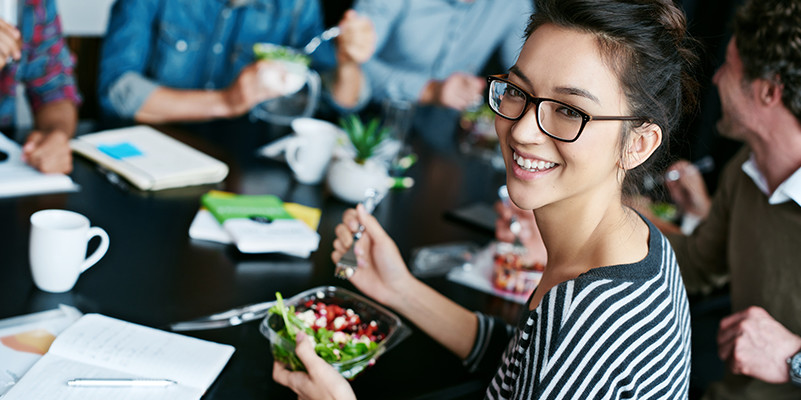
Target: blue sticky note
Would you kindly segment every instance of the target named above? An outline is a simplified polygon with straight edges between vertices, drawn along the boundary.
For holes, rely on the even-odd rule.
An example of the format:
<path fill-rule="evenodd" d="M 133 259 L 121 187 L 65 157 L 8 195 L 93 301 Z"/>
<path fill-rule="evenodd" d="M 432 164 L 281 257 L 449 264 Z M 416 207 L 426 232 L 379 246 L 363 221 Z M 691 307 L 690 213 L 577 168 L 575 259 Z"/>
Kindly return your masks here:
<path fill-rule="evenodd" d="M 136 147 L 132 144 L 128 142 L 118 143 L 120 144 L 106 145 L 98 145 L 98 150 L 113 158 L 121 160 L 130 157 L 139 156 L 144 154 Z"/>

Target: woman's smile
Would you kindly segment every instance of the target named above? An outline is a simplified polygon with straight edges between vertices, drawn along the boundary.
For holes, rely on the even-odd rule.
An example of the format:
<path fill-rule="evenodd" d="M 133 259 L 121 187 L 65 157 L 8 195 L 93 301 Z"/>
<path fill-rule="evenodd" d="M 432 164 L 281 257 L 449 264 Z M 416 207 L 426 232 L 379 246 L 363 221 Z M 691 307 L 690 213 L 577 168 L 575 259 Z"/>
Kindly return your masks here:
<path fill-rule="evenodd" d="M 543 175 L 552 171 L 556 168 L 560 166 L 560 164 L 532 156 L 522 155 L 513 149 L 512 152 L 513 162 L 513 171 L 516 176 L 521 179 L 533 179 Z"/>

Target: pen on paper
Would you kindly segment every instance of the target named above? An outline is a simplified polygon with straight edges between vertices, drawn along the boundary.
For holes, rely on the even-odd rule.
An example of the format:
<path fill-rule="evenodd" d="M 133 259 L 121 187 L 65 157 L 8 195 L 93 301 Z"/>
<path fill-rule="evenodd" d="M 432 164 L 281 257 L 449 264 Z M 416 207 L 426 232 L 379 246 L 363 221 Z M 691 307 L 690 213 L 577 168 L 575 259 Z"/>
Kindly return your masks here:
<path fill-rule="evenodd" d="M 178 383 L 176 381 L 165 379 L 117 379 L 79 378 L 66 381 L 68 386 L 83 387 L 164 387 Z"/>

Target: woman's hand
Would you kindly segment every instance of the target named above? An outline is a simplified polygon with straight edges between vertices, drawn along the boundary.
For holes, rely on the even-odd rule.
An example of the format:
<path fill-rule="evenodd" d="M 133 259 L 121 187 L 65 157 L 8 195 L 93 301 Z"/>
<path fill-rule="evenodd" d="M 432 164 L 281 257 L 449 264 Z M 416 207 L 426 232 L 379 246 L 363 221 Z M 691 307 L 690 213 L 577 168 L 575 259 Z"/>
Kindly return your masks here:
<path fill-rule="evenodd" d="M 337 237 L 334 242 L 334 250 L 331 258 L 336 264 L 353 243 L 353 236 L 360 224 L 365 227 L 361 237 L 353 248 L 357 257 L 358 267 L 350 281 L 365 294 L 383 304 L 391 306 L 393 301 L 398 301 L 404 287 L 409 287 L 408 282 L 414 279 L 406 266 L 396 245 L 373 216 L 367 213 L 361 204 L 355 209 L 348 209 L 343 216 L 343 222 L 336 227 L 335 231 Z"/>
<path fill-rule="evenodd" d="M 355 395 L 349 384 L 335 369 L 316 354 L 312 340 L 303 332 L 299 332 L 296 338 L 296 354 L 308 372 L 298 371 L 291 371 L 278 361 L 274 362 L 273 373 L 273 378 L 276 382 L 289 388 L 297 394 L 299 399 L 355 399 Z"/>

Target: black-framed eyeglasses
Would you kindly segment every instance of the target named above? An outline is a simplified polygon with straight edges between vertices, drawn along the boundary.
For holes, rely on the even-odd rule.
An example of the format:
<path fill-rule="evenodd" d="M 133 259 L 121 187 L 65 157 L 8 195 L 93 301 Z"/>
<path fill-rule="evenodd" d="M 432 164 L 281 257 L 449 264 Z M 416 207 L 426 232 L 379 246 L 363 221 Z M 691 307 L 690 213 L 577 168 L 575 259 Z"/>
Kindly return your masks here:
<path fill-rule="evenodd" d="M 554 99 L 535 97 L 507 80 L 508 74 L 494 75 L 488 77 L 489 87 L 489 106 L 499 116 L 512 121 L 516 121 L 522 118 L 531 103 L 536 106 L 536 120 L 541 131 L 554 139 L 565 142 L 575 142 L 588 122 L 594 120 L 611 120 L 648 121 L 648 118 L 631 116 L 593 116 L 574 106 Z"/>

